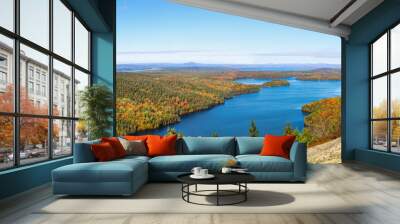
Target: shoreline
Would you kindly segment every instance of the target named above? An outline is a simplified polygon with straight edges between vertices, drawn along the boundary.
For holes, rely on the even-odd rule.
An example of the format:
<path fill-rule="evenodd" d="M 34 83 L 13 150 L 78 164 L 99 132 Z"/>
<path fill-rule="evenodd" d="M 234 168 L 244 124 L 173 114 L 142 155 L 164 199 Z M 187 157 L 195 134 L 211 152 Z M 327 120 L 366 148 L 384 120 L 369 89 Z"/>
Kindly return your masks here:
<path fill-rule="evenodd" d="M 186 118 L 195 115 L 196 113 L 203 112 L 213 109 L 219 106 L 221 106 L 225 104 L 226 100 L 230 100 L 234 98 L 234 97 L 251 94 L 258 93 L 261 89 L 255 92 L 251 92 L 247 93 L 237 94 L 231 97 L 227 98 L 224 99 L 224 102 L 218 104 L 212 105 L 211 106 L 200 110 L 182 114 L 183 115 L 179 115 L 179 121 L 173 122 L 155 129 L 149 129 L 136 132 L 129 132 L 128 134 L 136 135 L 139 134 L 149 134 L 149 132 L 156 131 L 160 131 L 165 128 L 167 128 L 171 125 L 174 125 L 180 123 L 183 118 Z"/>
<path fill-rule="evenodd" d="M 199 90 L 206 94 L 210 94 L 210 104 L 207 104 L 207 97 L 200 98 L 202 103 L 196 103 L 180 109 L 180 104 L 176 104 L 176 109 L 172 110 L 167 109 L 168 105 L 173 106 L 175 104 L 167 104 L 164 106 L 156 103 L 160 100 L 152 96 L 143 98 L 156 105 L 160 105 L 161 107 L 153 107 L 152 104 L 149 104 L 150 111 L 154 111 L 152 116 L 156 116 L 156 111 L 167 112 L 167 118 L 160 117 L 147 125 L 136 126 L 136 128 L 127 128 L 130 126 L 133 127 L 139 122 L 143 122 L 142 112 L 138 110 L 131 114 L 137 117 L 138 121 L 129 121 L 128 118 L 123 118 L 120 122 L 124 122 L 124 119 L 131 123 L 127 126 L 121 126 L 124 130 L 121 132 L 132 134 L 157 132 L 165 129 L 169 127 L 173 127 L 181 122 L 188 117 L 197 113 L 207 111 L 223 105 L 229 100 L 241 95 L 245 95 L 253 93 L 258 93 L 263 89 L 268 87 L 263 86 L 263 83 L 241 83 L 240 80 L 245 79 L 253 79 L 257 80 L 264 79 L 274 80 L 278 79 L 276 76 L 271 78 L 271 72 L 258 74 L 250 73 L 246 72 L 245 76 L 229 73 L 210 74 L 208 73 L 197 73 L 183 74 L 181 79 L 180 74 L 170 73 L 162 73 L 154 72 L 149 74 L 127 73 L 118 73 L 116 77 L 121 77 L 120 81 L 125 80 L 129 82 L 134 82 L 133 86 L 137 87 L 138 83 L 147 85 L 150 84 L 147 94 L 152 93 L 153 89 L 159 94 L 157 87 L 159 87 L 173 90 L 164 95 L 180 97 L 180 92 L 173 91 L 174 85 L 162 86 L 162 80 L 169 82 L 174 79 L 181 80 L 182 85 L 188 87 L 191 85 L 200 85 Z M 125 98 L 129 101 L 125 101 L 126 106 L 135 105 L 141 106 L 145 103 L 135 102 L 136 96 L 129 93 L 129 84 L 124 86 L 119 96 L 120 100 Z M 272 72 L 276 75 L 279 75 L 280 79 L 304 81 L 342 81 L 338 80 L 322 79 L 311 77 L 305 80 L 300 78 L 292 72 L 285 73 L 282 78 L 282 73 L 278 73 Z M 189 94 L 189 104 L 196 101 L 196 93 L 190 95 L 190 90 L 187 88 L 183 94 Z M 126 113 L 130 110 L 124 110 L 122 106 L 120 115 L 126 117 Z M 205 91 L 210 85 L 215 85 L 210 87 L 210 92 Z M 169 102 L 166 97 L 164 102 Z M 284 88 L 290 86 L 281 86 Z M 135 131 L 139 128 L 142 130 Z M 170 103 L 174 103 L 172 100 Z"/>
<path fill-rule="evenodd" d="M 172 122 L 166 125 L 163 125 L 157 128 L 153 129 L 149 129 L 136 132 L 131 132 L 128 134 L 151 134 L 151 132 L 154 132 L 161 131 L 166 128 L 168 128 L 175 125 L 179 123 L 183 120 L 181 119 L 187 118 L 196 114 L 196 113 L 203 112 L 216 108 L 216 107 L 224 105 L 227 100 L 230 100 L 238 96 L 246 95 L 251 94 L 258 93 L 263 88 L 269 88 L 267 87 L 263 87 L 262 84 L 246 84 L 240 83 L 238 84 L 249 85 L 256 85 L 261 87 L 258 91 L 246 93 L 236 94 L 231 97 L 226 98 L 225 97 L 224 102 L 218 104 L 212 105 L 206 108 L 191 112 L 180 115 L 179 116 L 179 121 Z M 303 111 L 303 107 L 308 104 L 311 103 L 319 101 L 320 100 L 316 100 L 302 105 L 299 109 L 303 114 L 303 119 L 309 114 L 312 112 L 307 112 Z M 337 82 L 342 80 L 298 80 L 301 81 L 320 81 Z M 237 80 L 244 79 L 249 79 L 247 78 L 242 78 L 234 80 L 236 82 Z M 327 99 L 332 97 L 326 97 L 328 98 L 324 98 L 322 99 Z M 288 77 L 291 78 L 297 78 L 295 77 Z M 259 79 L 265 79 L 263 78 L 256 78 Z M 288 86 L 281 86 L 284 87 L 290 87 Z"/>

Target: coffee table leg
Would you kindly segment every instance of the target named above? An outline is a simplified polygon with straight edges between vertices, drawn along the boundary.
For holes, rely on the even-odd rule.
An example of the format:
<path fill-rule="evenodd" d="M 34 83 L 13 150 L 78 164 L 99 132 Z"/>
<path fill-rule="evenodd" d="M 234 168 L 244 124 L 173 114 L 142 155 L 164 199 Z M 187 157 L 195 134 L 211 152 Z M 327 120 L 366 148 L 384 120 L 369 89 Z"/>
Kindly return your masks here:
<path fill-rule="evenodd" d="M 219 184 L 217 184 L 217 206 L 219 206 Z"/>
<path fill-rule="evenodd" d="M 190 184 L 188 184 L 187 192 L 188 190 L 187 197 L 187 201 L 190 202 L 189 195 L 190 197 Z"/>
<path fill-rule="evenodd" d="M 195 192 L 197 192 L 198 191 L 197 184 L 195 184 Z"/>
<path fill-rule="evenodd" d="M 245 184 L 245 201 L 247 201 L 247 191 L 248 193 L 247 185 L 247 181 Z"/>

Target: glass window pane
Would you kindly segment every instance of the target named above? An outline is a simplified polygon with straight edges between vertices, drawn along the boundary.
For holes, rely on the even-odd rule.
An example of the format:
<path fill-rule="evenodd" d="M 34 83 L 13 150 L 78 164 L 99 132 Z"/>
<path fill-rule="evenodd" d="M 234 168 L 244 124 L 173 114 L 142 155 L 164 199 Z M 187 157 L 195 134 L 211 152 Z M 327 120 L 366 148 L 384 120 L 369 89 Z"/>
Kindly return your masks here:
<path fill-rule="evenodd" d="M 9 116 L 0 116 L 0 166 L 0 170 L 8 168 L 13 166 L 14 162 L 13 145 L 13 118 Z"/>
<path fill-rule="evenodd" d="M 399 68 L 400 66 L 400 25 L 397 25 L 396 27 L 391 30 L 391 69 Z"/>
<path fill-rule="evenodd" d="M 48 113 L 49 102 L 48 85 L 48 66 L 49 58 L 48 56 L 21 44 L 20 75 L 20 107 L 21 113 L 30 114 L 34 114 L 47 115 Z"/>
<path fill-rule="evenodd" d="M 72 154 L 72 121 L 70 120 L 53 120 L 53 136 L 52 134 L 53 142 L 53 155 L 54 157 L 58 157 L 70 155 Z"/>
<path fill-rule="evenodd" d="M 72 70 L 71 66 L 65 64 L 59 61 L 54 59 L 53 62 L 53 92 L 52 90 L 53 98 L 53 115 L 65 117 L 72 117 L 72 74 L 71 76 Z"/>
<path fill-rule="evenodd" d="M 392 141 L 391 150 L 393 152 L 400 153 L 400 120 L 395 120 L 391 121 L 391 143 Z"/>
<path fill-rule="evenodd" d="M 391 76 L 391 116 L 394 117 L 400 118 L 400 76 L 400 72 L 393 74 Z"/>
<path fill-rule="evenodd" d="M 20 34 L 27 39 L 43 47 L 48 49 L 49 43 L 49 0 L 20 0 Z"/>
<path fill-rule="evenodd" d="M 0 35 L 0 112 L 14 112 L 14 84 L 13 61 L 13 40 L 2 35 Z"/>
<path fill-rule="evenodd" d="M 80 70 L 75 69 L 75 117 L 80 117 L 81 113 L 80 100 L 80 96 L 83 90 L 88 86 L 89 86 L 89 75 L 80 71 Z"/>
<path fill-rule="evenodd" d="M 88 131 L 86 123 L 84 120 L 80 120 L 75 122 L 75 143 L 84 142 L 88 140 Z"/>
<path fill-rule="evenodd" d="M 11 31 L 14 31 L 14 21 L 13 23 L 14 17 L 14 0 L 1 0 L 0 3 L 0 26 L 7 29 Z"/>
<path fill-rule="evenodd" d="M 48 146 L 48 119 L 39 118 L 22 117 L 20 120 L 20 163 L 23 164 L 34 163 L 40 161 L 49 159 Z"/>
<path fill-rule="evenodd" d="M 387 76 L 376 79 L 374 79 L 372 84 L 373 90 L 373 103 L 373 118 L 387 118 Z"/>
<path fill-rule="evenodd" d="M 373 54 L 372 58 L 373 62 L 372 66 L 373 68 L 373 76 L 380 74 L 387 71 L 387 34 L 385 34 L 375 42 L 372 46 L 373 50 L 372 54 Z"/>
<path fill-rule="evenodd" d="M 372 124 L 372 133 L 373 149 L 385 151 L 387 151 L 387 121 L 373 121 Z"/>
<path fill-rule="evenodd" d="M 53 0 L 53 18 L 54 16 L 53 23 L 53 51 L 69 60 L 73 59 L 71 57 L 72 46 L 71 42 L 72 36 L 72 12 L 59 0 Z"/>
<path fill-rule="evenodd" d="M 89 33 L 79 20 L 75 17 L 75 63 L 79 65 L 84 68 L 89 70 Z"/>

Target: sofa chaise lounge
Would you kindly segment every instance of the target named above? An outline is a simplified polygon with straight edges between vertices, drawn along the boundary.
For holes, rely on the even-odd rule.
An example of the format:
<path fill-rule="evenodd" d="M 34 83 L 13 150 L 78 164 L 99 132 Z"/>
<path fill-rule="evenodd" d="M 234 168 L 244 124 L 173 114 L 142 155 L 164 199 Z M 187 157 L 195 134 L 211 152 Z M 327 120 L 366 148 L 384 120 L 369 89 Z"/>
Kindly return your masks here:
<path fill-rule="evenodd" d="M 91 149 L 91 144 L 99 143 L 99 141 L 94 141 L 76 144 L 72 164 L 57 168 L 52 173 L 53 194 L 80 195 L 132 195 L 142 186 L 149 181 L 154 182 L 176 181 L 176 177 L 181 174 L 190 172 L 193 167 L 199 166 L 208 169 L 212 172 L 217 172 L 231 160 L 236 160 L 242 168 L 247 168 L 250 173 L 254 175 L 257 182 L 305 182 L 307 163 L 305 144 L 296 142 L 291 146 L 290 159 L 273 156 L 259 156 L 263 143 L 264 137 L 183 137 L 176 142 L 177 155 L 159 156 L 151 158 L 146 156 L 128 156 L 121 159 L 105 162 L 96 162 Z"/>

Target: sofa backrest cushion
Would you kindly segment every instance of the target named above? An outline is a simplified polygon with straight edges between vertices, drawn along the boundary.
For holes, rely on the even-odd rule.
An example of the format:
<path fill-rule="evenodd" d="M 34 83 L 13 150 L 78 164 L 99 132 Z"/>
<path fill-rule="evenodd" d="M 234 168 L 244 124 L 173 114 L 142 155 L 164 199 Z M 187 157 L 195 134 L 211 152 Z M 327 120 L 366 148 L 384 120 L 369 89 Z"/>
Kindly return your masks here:
<path fill-rule="evenodd" d="M 260 153 L 262 148 L 263 148 L 264 137 L 236 137 L 236 143 L 237 141 L 236 148 L 236 153 L 237 155 L 252 154 L 258 154 Z"/>
<path fill-rule="evenodd" d="M 98 140 L 93 140 L 95 141 L 91 141 L 80 143 L 75 143 L 74 151 L 73 156 L 73 162 L 76 163 L 81 163 L 94 162 L 97 160 L 96 159 L 92 151 L 91 150 L 91 145 L 94 144 L 98 144 L 102 141 Z"/>
<path fill-rule="evenodd" d="M 181 153 L 184 154 L 194 155 L 199 154 L 218 154 L 235 155 L 235 142 L 233 137 L 183 137 L 180 147 L 181 147 Z"/>

